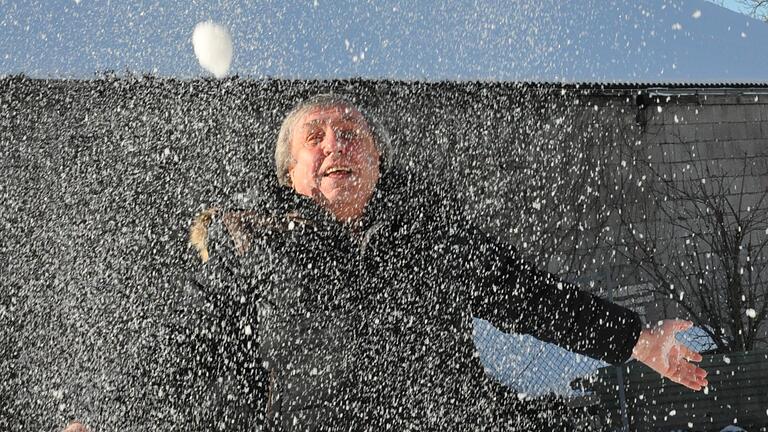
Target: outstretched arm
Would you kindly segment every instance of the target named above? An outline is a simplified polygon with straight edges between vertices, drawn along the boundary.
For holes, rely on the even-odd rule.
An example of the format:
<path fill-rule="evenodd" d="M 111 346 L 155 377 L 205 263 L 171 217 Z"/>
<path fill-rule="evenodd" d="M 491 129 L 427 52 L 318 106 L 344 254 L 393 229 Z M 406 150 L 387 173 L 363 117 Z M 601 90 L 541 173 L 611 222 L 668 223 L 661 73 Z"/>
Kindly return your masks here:
<path fill-rule="evenodd" d="M 655 327 L 642 330 L 639 339 L 632 352 L 632 357 L 645 364 L 666 378 L 697 391 L 708 385 L 706 378 L 707 371 L 690 362 L 701 362 L 702 356 L 698 353 L 691 350 L 676 340 L 675 336 L 678 332 L 686 330 L 692 327 L 692 322 L 680 320 L 664 320 Z"/>
<path fill-rule="evenodd" d="M 451 260 L 458 264 L 461 281 L 470 289 L 474 316 L 488 320 L 503 331 L 529 334 L 543 341 L 553 343 L 571 351 L 618 365 L 628 361 L 643 329 L 639 315 L 628 309 L 581 290 L 577 286 L 560 281 L 554 275 L 538 270 L 531 264 L 523 259 L 511 245 L 499 241 L 476 229 L 464 231 L 454 237 L 454 250 L 460 254 Z"/>
<path fill-rule="evenodd" d="M 495 325 L 508 331 L 531 334 L 541 340 L 553 343 L 575 352 L 618 365 L 632 358 L 642 362 L 663 376 L 694 390 L 698 390 L 707 385 L 706 372 L 691 362 L 701 362 L 702 356 L 675 340 L 675 334 L 692 326 L 689 321 L 667 320 L 652 328 L 643 329 L 639 316 L 634 312 L 617 304 L 607 301 L 559 280 L 551 274 L 537 270 L 534 266 L 523 260 L 512 246 L 496 240 L 477 230 L 455 238 L 465 260 L 474 264 L 465 267 L 465 277 L 474 278 L 473 304 L 475 315 L 490 321 Z M 473 274 L 466 277 L 466 271 Z"/>

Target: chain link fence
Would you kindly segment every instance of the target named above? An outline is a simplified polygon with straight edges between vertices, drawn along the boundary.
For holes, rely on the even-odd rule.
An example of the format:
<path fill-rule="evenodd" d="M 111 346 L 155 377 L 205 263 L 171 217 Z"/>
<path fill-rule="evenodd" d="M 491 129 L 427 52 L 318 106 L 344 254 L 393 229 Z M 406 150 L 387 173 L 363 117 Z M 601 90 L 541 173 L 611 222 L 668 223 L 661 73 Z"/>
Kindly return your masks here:
<path fill-rule="evenodd" d="M 582 392 L 571 389 L 570 384 L 575 379 L 591 374 L 601 367 L 608 366 L 604 362 L 570 352 L 552 344 L 540 341 L 530 335 L 508 334 L 500 331 L 487 321 L 474 319 L 474 340 L 480 354 L 480 360 L 489 375 L 523 395 L 535 397 L 553 393 L 560 396 L 580 396 Z"/>
<path fill-rule="evenodd" d="M 577 379 L 591 374 L 608 364 L 604 362 L 571 352 L 552 344 L 541 341 L 529 335 L 511 334 L 500 331 L 487 321 L 475 318 L 474 323 L 474 341 L 487 374 L 521 394 L 532 397 L 536 397 L 551 394 L 567 397 L 575 397 L 583 395 L 582 391 L 571 388 L 570 383 Z M 569 281 L 582 286 L 589 285 L 612 286 L 605 273 L 601 272 L 577 278 L 570 278 Z"/>

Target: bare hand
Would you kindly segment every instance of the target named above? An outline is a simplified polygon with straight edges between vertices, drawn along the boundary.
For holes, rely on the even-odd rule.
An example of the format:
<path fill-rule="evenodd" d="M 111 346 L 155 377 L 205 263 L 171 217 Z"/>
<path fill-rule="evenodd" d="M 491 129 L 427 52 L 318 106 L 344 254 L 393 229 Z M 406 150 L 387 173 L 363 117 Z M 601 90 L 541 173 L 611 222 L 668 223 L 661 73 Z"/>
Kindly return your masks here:
<path fill-rule="evenodd" d="M 642 330 L 638 341 L 633 350 L 632 357 L 640 361 L 670 380 L 697 391 L 708 385 L 706 378 L 707 374 L 705 370 L 690 362 L 701 362 L 702 356 L 698 353 L 691 350 L 676 340 L 675 336 L 678 332 L 692 328 L 693 322 L 681 320 L 664 320 L 657 327 Z"/>
<path fill-rule="evenodd" d="M 65 428 L 63 432 L 88 432 L 88 429 L 81 423 L 76 421 L 71 423 Z"/>

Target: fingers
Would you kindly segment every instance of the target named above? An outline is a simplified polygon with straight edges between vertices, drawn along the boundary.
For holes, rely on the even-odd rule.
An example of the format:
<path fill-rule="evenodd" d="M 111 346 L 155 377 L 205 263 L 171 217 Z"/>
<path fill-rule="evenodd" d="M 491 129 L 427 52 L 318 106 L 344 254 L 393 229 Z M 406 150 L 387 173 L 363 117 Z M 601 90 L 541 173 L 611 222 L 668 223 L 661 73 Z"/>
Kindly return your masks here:
<path fill-rule="evenodd" d="M 703 369 L 682 359 L 680 359 L 670 366 L 668 378 L 687 387 L 697 391 L 708 385 L 708 381 L 706 380 L 707 372 Z"/>
<path fill-rule="evenodd" d="M 703 356 L 699 353 L 690 349 L 684 345 L 680 344 L 680 352 L 683 358 L 689 361 L 697 362 L 701 362 L 703 360 Z"/>
<path fill-rule="evenodd" d="M 672 380 L 690 389 L 695 391 L 699 391 L 707 385 L 706 381 L 703 382 L 701 381 L 686 379 L 682 379 L 678 380 Z"/>
<path fill-rule="evenodd" d="M 673 381 L 675 381 L 687 387 L 697 391 L 704 387 L 708 386 L 708 380 L 702 377 L 698 377 L 694 376 L 690 376 L 680 377 Z"/>
<path fill-rule="evenodd" d="M 708 372 L 706 370 L 697 367 L 695 371 L 695 375 L 700 379 L 704 379 L 708 376 Z"/>
<path fill-rule="evenodd" d="M 706 371 L 690 363 L 684 363 L 680 369 L 680 375 L 687 378 L 699 381 L 704 379 L 707 375 Z"/>

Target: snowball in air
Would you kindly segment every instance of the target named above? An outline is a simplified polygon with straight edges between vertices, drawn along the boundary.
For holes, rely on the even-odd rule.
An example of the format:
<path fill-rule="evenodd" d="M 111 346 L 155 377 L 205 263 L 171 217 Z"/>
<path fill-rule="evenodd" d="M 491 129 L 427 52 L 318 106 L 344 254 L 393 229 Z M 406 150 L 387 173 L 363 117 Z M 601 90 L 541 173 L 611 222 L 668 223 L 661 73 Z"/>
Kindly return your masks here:
<path fill-rule="evenodd" d="M 700 18 L 702 14 L 700 10 L 698 10 L 698 9 L 694 11 L 692 15 L 693 18 L 696 19 Z"/>
<path fill-rule="evenodd" d="M 749 318 L 753 318 L 753 320 L 756 316 L 756 313 L 755 309 L 749 308 L 747 309 L 746 310 L 746 314 Z"/>
<path fill-rule="evenodd" d="M 196 25 L 193 32 L 192 41 L 195 54 L 201 66 L 218 78 L 226 76 L 232 61 L 233 51 L 232 41 L 229 31 L 223 26 L 209 21 L 207 22 L 201 22 Z"/>

